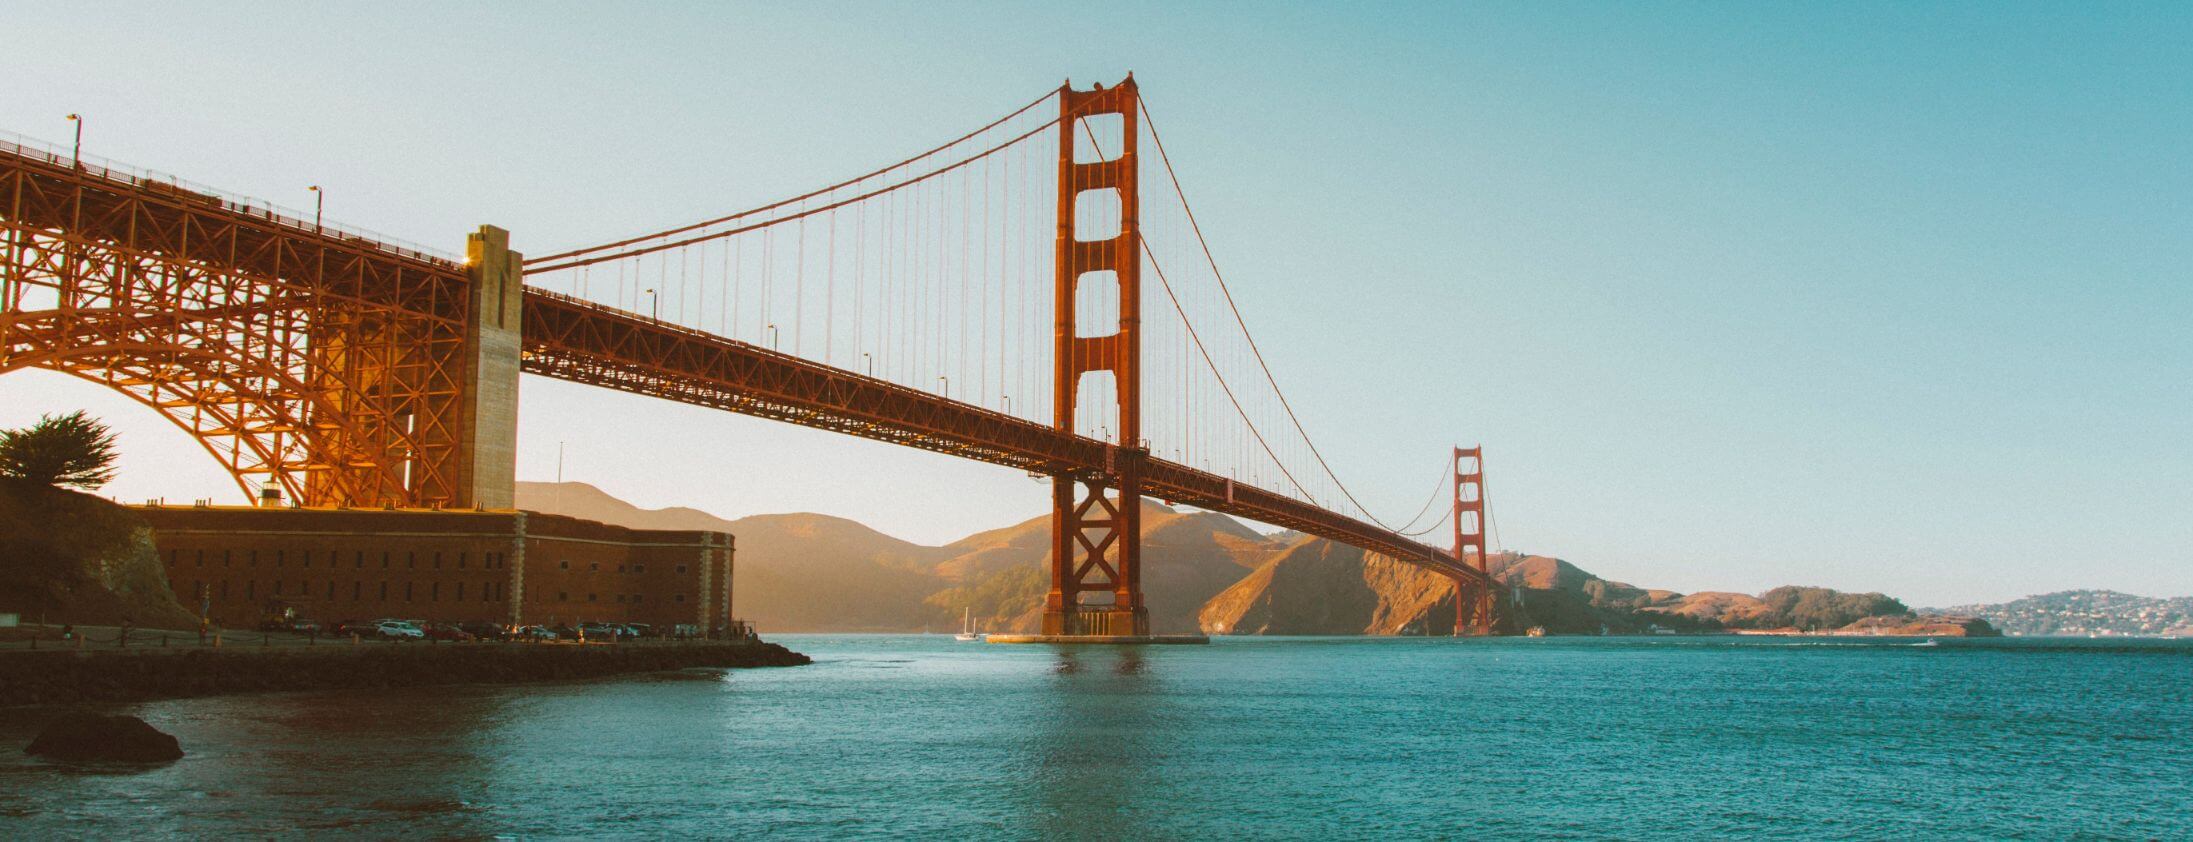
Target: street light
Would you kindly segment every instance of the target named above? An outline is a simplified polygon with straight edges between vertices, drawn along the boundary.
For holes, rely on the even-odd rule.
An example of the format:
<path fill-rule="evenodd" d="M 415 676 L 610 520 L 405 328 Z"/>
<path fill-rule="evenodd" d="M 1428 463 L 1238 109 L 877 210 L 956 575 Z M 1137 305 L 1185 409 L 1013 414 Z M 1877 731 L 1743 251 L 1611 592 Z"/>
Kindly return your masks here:
<path fill-rule="evenodd" d="M 317 185 L 308 186 L 309 191 L 313 193 L 315 198 L 315 233 L 323 232 L 322 222 L 324 207 L 324 193 L 321 187 Z"/>
<path fill-rule="evenodd" d="M 774 351 L 778 349 L 778 327 L 775 323 L 766 324 L 766 330 L 769 332 L 771 349 Z"/>
<path fill-rule="evenodd" d="M 864 351 L 861 355 L 865 362 L 867 375 L 873 379 L 874 374 L 874 366 L 872 354 Z"/>
<path fill-rule="evenodd" d="M 1008 415 L 1012 414 L 1012 403 L 1009 394 L 1001 396 L 1003 401 L 1004 411 Z"/>
<path fill-rule="evenodd" d="M 648 288 L 643 290 L 642 294 L 650 296 L 652 317 L 659 322 L 659 296 L 654 288 Z"/>
<path fill-rule="evenodd" d="M 939 376 L 940 388 L 940 394 L 949 400 L 949 380 L 948 376 Z"/>
<path fill-rule="evenodd" d="M 72 148 L 72 167 L 81 167 L 80 161 L 83 121 L 79 113 L 71 113 L 66 115 L 66 119 L 74 124 L 74 144 Z"/>

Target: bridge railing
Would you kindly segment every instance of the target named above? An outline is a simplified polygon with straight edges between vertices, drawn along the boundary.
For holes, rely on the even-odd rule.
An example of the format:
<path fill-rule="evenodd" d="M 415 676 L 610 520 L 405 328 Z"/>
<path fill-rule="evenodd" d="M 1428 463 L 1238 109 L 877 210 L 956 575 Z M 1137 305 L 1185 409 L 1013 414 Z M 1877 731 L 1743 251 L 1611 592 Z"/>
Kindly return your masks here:
<path fill-rule="evenodd" d="M 457 255 L 371 231 L 323 223 L 315 225 L 311 213 L 284 207 L 263 199 L 226 193 L 213 187 L 174 176 L 94 156 L 77 156 L 47 143 L 12 132 L 0 131 L 0 153 L 84 172 L 93 177 L 132 187 L 165 192 L 209 201 L 221 209 L 308 234 L 314 234 L 366 246 L 409 259 L 451 266 L 462 265 L 463 259 Z"/>

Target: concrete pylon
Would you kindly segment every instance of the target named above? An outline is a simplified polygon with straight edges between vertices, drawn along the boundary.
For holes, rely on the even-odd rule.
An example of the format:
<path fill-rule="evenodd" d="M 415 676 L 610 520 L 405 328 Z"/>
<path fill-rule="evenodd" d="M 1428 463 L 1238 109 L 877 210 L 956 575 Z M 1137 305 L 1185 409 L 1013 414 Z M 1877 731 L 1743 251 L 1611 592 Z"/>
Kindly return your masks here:
<path fill-rule="evenodd" d="M 515 464 L 523 292 L 523 256 L 509 248 L 509 231 L 485 225 L 468 237 L 467 258 L 470 297 L 466 327 L 464 381 L 456 479 L 459 496 L 452 505 L 507 510 L 515 505 Z"/>

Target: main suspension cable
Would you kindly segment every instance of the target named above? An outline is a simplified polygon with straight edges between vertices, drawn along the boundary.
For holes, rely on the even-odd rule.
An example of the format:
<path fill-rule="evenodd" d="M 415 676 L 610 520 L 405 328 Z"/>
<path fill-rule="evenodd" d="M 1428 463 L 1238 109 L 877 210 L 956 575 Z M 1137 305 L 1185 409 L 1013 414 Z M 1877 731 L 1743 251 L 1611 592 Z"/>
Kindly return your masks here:
<path fill-rule="evenodd" d="M 1055 89 L 1003 117 L 939 146 L 877 170 L 796 196 L 726 216 L 608 243 L 530 258 L 527 263 L 546 263 L 600 251 L 610 250 L 650 240 L 672 236 L 728 222 L 808 200 L 879 176 L 954 147 L 1016 118 L 1059 94 L 1059 90 Z"/>
<path fill-rule="evenodd" d="M 1164 146 L 1153 117 L 1142 98 L 1137 97 L 1136 101 L 1150 132 L 1168 176 L 1205 257 L 1211 268 L 1226 302 L 1251 351 L 1289 419 L 1326 475 L 1349 501 L 1370 520 L 1384 528 L 1398 532 L 1402 531 L 1379 518 L 1366 507 L 1338 477 L 1306 431 L 1295 411 L 1279 386 L 1258 345 L 1249 331 L 1189 203 Z"/>

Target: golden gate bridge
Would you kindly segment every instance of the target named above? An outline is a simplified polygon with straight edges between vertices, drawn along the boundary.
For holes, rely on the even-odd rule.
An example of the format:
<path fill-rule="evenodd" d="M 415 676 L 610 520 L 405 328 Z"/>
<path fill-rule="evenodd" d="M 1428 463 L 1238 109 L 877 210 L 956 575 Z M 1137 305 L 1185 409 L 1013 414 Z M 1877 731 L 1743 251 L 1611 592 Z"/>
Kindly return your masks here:
<path fill-rule="evenodd" d="M 1489 632 L 1493 623 L 1481 450 L 1452 449 L 1430 497 L 1410 519 L 1377 517 L 1340 478 L 1305 428 L 1247 325 L 1131 75 L 1119 85 L 1056 89 L 980 128 L 897 163 L 794 197 L 695 223 L 527 258 L 509 249 L 509 233 L 483 225 L 461 259 L 320 223 L 201 187 L 22 143 L 0 144 L 1 370 L 49 368 L 117 388 L 193 433 L 249 494 L 275 487 L 305 506 L 510 507 L 519 371 L 753 415 L 1020 469 L 1051 481 L 1054 523 L 1044 633 L 1055 638 L 1145 638 L 1139 519 L 1145 497 L 1218 511 L 1350 544 L 1451 577 L 1457 588 L 1456 634 Z M 1445 528 L 1445 548 L 1423 540 Z"/>

